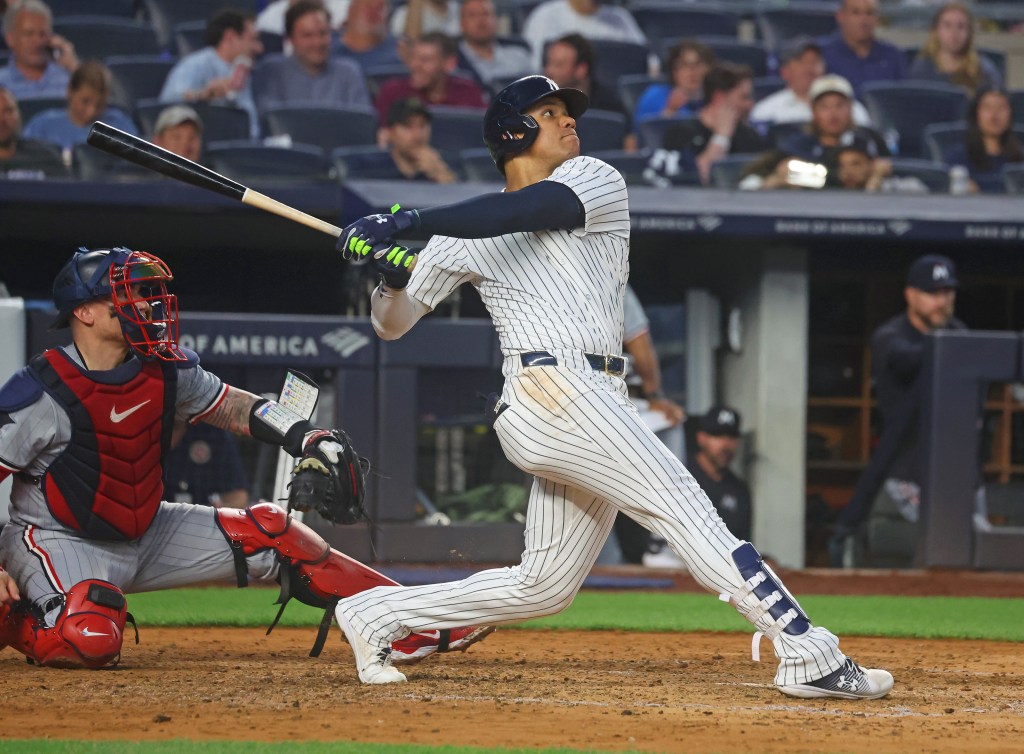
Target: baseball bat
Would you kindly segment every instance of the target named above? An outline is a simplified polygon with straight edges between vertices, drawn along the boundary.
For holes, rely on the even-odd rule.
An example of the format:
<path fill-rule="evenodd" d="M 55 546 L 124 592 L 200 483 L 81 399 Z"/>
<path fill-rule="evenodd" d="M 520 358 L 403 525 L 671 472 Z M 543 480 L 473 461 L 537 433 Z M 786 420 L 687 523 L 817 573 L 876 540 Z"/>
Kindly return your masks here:
<path fill-rule="evenodd" d="M 101 150 L 174 179 L 205 189 L 337 237 L 341 235 L 342 229 L 255 191 L 212 170 L 102 122 L 98 121 L 91 126 L 86 143 Z"/>

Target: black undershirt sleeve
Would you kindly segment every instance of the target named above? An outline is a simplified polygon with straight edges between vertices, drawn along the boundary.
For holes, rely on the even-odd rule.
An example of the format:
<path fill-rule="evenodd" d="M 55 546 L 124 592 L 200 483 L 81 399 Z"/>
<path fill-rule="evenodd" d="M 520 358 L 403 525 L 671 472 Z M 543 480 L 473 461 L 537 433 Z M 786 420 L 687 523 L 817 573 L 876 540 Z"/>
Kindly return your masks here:
<path fill-rule="evenodd" d="M 585 210 L 575 192 L 566 185 L 553 181 L 544 180 L 513 192 L 491 193 L 460 202 L 419 211 L 418 231 L 428 235 L 441 235 L 465 239 L 488 238 L 516 232 L 529 232 L 582 227 L 585 222 Z"/>

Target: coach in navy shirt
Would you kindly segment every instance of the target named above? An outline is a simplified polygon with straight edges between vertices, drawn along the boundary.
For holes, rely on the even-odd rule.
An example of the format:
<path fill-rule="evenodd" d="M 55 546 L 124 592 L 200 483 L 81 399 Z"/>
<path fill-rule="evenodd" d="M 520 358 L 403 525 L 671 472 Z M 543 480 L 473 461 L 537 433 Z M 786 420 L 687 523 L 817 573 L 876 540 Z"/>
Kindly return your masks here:
<path fill-rule="evenodd" d="M 827 72 L 841 75 L 851 83 L 858 97 L 864 84 L 871 81 L 904 79 L 906 75 L 906 65 L 903 52 L 892 44 L 879 40 L 875 36 L 878 20 L 877 0 L 843 0 L 835 14 L 839 30 L 820 41 Z"/>

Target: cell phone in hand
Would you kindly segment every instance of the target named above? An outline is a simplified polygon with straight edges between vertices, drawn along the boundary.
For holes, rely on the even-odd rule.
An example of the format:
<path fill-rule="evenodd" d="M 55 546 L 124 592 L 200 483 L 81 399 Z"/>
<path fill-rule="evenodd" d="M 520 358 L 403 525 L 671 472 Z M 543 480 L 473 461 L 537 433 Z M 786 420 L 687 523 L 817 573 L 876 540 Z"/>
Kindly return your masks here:
<path fill-rule="evenodd" d="M 59 61 L 62 54 L 62 50 L 60 48 L 53 45 L 47 45 L 46 48 L 48 56 L 54 61 Z"/>
<path fill-rule="evenodd" d="M 827 175 L 827 168 L 823 165 L 790 158 L 787 162 L 787 172 L 786 183 L 794 187 L 819 189 L 824 187 Z"/>

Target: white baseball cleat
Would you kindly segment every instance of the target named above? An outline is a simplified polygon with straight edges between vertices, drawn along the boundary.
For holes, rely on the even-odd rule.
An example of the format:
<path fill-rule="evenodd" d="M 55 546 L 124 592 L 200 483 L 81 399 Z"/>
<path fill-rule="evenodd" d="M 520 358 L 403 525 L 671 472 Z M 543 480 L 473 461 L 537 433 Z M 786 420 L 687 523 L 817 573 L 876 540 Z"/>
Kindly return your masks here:
<path fill-rule="evenodd" d="M 340 603 L 335 612 L 340 627 L 353 652 L 359 679 L 364 684 L 379 684 L 407 682 L 406 676 L 393 667 L 391 661 L 391 645 L 379 646 L 374 646 L 353 629 L 343 612 Z"/>
<path fill-rule="evenodd" d="M 858 700 L 863 699 L 876 699 L 886 696 L 891 690 L 894 683 L 893 676 L 888 671 L 881 669 L 866 669 L 859 666 L 851 659 L 847 658 L 843 666 L 825 677 L 803 684 L 778 685 L 778 689 L 785 695 L 802 698 L 832 698 Z"/>

